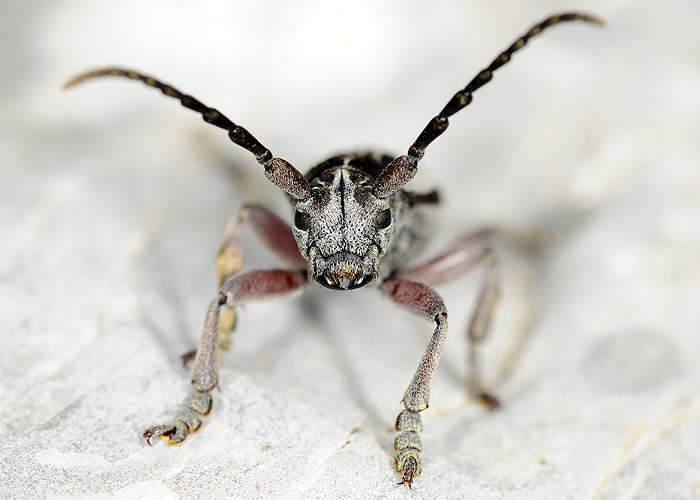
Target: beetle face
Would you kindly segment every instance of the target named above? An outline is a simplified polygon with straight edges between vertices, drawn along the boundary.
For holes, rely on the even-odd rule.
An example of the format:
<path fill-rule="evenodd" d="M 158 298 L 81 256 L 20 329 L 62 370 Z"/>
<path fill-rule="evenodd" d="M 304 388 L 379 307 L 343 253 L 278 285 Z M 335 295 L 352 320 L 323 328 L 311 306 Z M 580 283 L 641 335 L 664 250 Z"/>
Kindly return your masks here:
<path fill-rule="evenodd" d="M 293 232 L 301 253 L 309 261 L 309 277 L 325 287 L 337 290 L 350 290 L 365 286 L 378 278 L 379 260 L 385 253 L 394 231 L 394 222 L 388 200 L 378 198 L 371 193 L 372 178 L 360 170 L 343 166 L 324 170 L 315 178 L 311 180 L 311 195 L 309 199 L 297 203 L 294 219 Z"/>

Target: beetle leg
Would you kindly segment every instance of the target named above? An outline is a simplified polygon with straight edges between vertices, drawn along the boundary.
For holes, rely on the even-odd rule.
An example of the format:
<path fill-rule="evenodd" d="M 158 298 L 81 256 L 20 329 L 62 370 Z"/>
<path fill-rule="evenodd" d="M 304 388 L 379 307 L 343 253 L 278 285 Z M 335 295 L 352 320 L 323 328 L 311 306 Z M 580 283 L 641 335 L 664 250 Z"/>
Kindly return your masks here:
<path fill-rule="evenodd" d="M 151 427 L 143 433 L 150 445 L 150 437 L 159 436 L 167 439 L 170 444 L 178 444 L 186 439 L 188 432 L 196 431 L 201 424 L 201 417 L 208 414 L 212 406 L 211 390 L 217 385 L 219 364 L 224 352 L 231 346 L 231 334 L 235 327 L 236 317 L 236 306 L 242 303 L 281 297 L 289 297 L 302 292 L 308 282 L 305 260 L 299 251 L 290 228 L 279 218 L 262 206 L 247 203 L 228 224 L 217 261 L 219 273 L 219 293 L 211 303 L 206 314 L 199 347 L 196 351 L 183 356 L 183 361 L 194 359 L 193 385 L 197 391 L 187 402 L 185 410 L 178 415 L 171 424 Z M 263 244 L 269 248 L 278 260 L 290 267 L 293 271 L 277 270 L 253 271 L 241 273 L 244 258 L 239 238 L 244 224 L 249 224 Z M 229 306 L 225 311 L 221 310 L 224 305 Z"/>
<path fill-rule="evenodd" d="M 266 208 L 257 204 L 247 203 L 242 206 L 237 215 L 231 218 L 227 224 L 217 262 L 219 277 L 219 287 L 223 284 L 227 278 L 240 272 L 243 266 L 243 251 L 239 242 L 244 223 L 251 227 L 261 243 L 272 251 L 273 256 L 282 264 L 292 269 L 306 269 L 307 263 L 299 250 L 289 226 Z M 220 355 L 231 347 L 231 335 L 236 325 L 236 308 L 231 307 L 220 315 L 219 330 Z M 189 356 L 194 357 L 192 352 Z"/>
<path fill-rule="evenodd" d="M 498 400 L 483 389 L 481 378 L 481 372 L 478 351 L 479 344 L 486 338 L 491 317 L 499 295 L 500 269 L 498 258 L 490 243 L 490 234 L 486 231 L 480 231 L 465 238 L 452 249 L 429 262 L 401 274 L 400 278 L 432 285 L 459 278 L 480 264 L 486 264 L 486 271 L 478 301 L 467 332 L 468 342 L 468 374 L 466 380 L 466 386 L 471 396 L 493 409 L 499 406 Z"/>
<path fill-rule="evenodd" d="M 419 433 L 422 429 L 420 412 L 428 407 L 430 394 L 444 344 L 447 331 L 447 312 L 442 299 L 437 292 L 427 286 L 400 278 L 389 278 L 381 284 L 381 291 L 404 309 L 413 314 L 435 322 L 436 326 L 430 341 L 420 361 L 417 369 L 403 397 L 404 410 L 398 415 L 395 428 L 399 433 L 394 442 L 394 448 L 399 452 L 395 459 L 395 467 L 402 476 L 401 484 L 407 484 L 410 488 L 414 478 L 420 474 L 422 467 L 420 456 L 422 448 Z"/>
<path fill-rule="evenodd" d="M 201 424 L 201 416 L 208 414 L 212 405 L 210 392 L 218 385 L 219 365 L 219 328 L 220 310 L 225 305 L 232 307 L 249 302 L 279 298 L 289 298 L 304 293 L 308 280 L 306 271 L 259 270 L 240 273 L 227 278 L 221 287 L 217 296 L 211 303 L 206 314 L 199 347 L 195 356 L 192 383 L 197 392 L 188 402 L 184 411 L 176 417 L 171 424 L 151 427 L 144 432 L 144 437 L 150 442 L 150 438 L 157 435 L 167 439 L 170 444 L 179 444 L 186 438 L 188 432 L 196 431 Z"/>

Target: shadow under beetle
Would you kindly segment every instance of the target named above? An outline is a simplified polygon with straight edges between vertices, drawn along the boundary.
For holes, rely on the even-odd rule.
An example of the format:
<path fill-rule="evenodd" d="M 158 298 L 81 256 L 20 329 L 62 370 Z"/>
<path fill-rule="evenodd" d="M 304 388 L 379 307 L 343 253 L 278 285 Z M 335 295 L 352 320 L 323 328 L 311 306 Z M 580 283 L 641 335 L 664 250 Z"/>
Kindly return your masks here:
<path fill-rule="evenodd" d="M 305 176 L 286 160 L 276 157 L 244 128 L 235 124 L 217 110 L 159 80 L 131 70 L 108 68 L 83 73 L 67 83 L 66 88 L 96 77 L 115 76 L 139 80 L 180 101 L 182 105 L 201 114 L 204 121 L 227 131 L 231 140 L 253 154 L 269 180 L 288 195 L 295 208 L 292 229 L 268 210 L 257 204 L 245 204 L 227 227 L 218 259 L 219 291 L 207 309 L 200 343 L 194 358 L 193 385 L 197 393 L 189 399 L 185 409 L 170 424 L 152 427 L 145 431 L 144 437 L 162 436 L 171 444 L 181 443 L 191 431 L 197 430 L 212 407 L 211 391 L 217 386 L 220 356 L 230 345 L 230 337 L 235 327 L 235 307 L 246 302 L 277 297 L 292 297 L 305 292 L 313 281 L 331 290 L 352 290 L 377 282 L 382 293 L 400 307 L 435 324 L 434 332 L 402 400 L 404 407 L 396 419 L 395 468 L 402 476 L 400 484 L 410 485 L 422 470 L 420 433 L 423 427 L 420 412 L 428 407 L 431 390 L 447 333 L 447 312 L 442 298 L 431 286 L 462 276 L 479 264 L 486 265 L 486 274 L 468 331 L 469 374 L 467 384 L 470 395 L 494 409 L 499 402 L 481 388 L 476 347 L 486 336 L 492 312 L 498 296 L 499 264 L 486 232 L 470 234 L 449 251 L 426 263 L 407 270 L 404 263 L 421 247 L 427 236 L 423 220 L 425 207 L 439 203 L 436 191 L 420 194 L 402 189 L 414 176 L 427 147 L 448 128 L 448 118 L 471 103 L 473 93 L 491 80 L 495 71 L 510 61 L 512 55 L 525 46 L 529 39 L 559 22 L 578 21 L 604 25 L 598 18 L 578 13 L 565 13 L 552 16 L 537 24 L 500 54 L 463 89 L 456 93 L 438 115 L 432 119 L 404 155 L 396 157 L 375 153 L 353 153 L 333 157 L 312 168 Z M 283 265 L 283 269 L 243 271 L 243 257 L 239 239 L 243 225 L 249 225 Z"/>

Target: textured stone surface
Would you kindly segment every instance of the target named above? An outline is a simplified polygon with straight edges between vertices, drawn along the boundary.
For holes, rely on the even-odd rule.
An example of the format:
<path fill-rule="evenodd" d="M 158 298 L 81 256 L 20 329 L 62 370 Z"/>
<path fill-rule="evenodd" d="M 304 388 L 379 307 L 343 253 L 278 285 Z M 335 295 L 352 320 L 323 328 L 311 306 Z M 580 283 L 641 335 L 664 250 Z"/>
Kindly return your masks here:
<path fill-rule="evenodd" d="M 528 26 L 561 7 L 555 1 L 511 2 L 288 2 L 29 2 L 5 1 L 0 26 L 0 414 L 0 498 L 255 498 L 684 499 L 700 498 L 700 158 L 700 5 L 693 0 L 585 2 L 584 7 L 609 22 L 605 31 L 582 25 L 562 26 L 535 40 L 475 96 L 474 103 L 451 120 L 451 128 L 428 151 L 414 185 L 440 186 L 445 201 L 432 254 L 469 231 L 486 225 L 499 228 L 505 292 L 485 355 L 486 378 L 505 402 L 503 410 L 491 414 L 469 401 L 460 385 L 464 372 L 464 326 L 478 286 L 478 275 L 440 288 L 450 312 L 450 331 L 429 409 L 423 413 L 423 472 L 411 490 L 399 485 L 390 458 L 400 400 L 426 344 L 432 326 L 385 303 L 374 289 L 338 294 L 319 289 L 299 300 L 243 307 L 232 351 L 224 360 L 212 415 L 181 447 L 147 446 L 140 435 L 147 426 L 167 421 L 189 393 L 189 377 L 178 356 L 196 346 L 204 312 L 215 289 L 215 255 L 226 220 L 244 200 L 262 200 L 290 220 L 288 205 L 251 156 L 189 112 L 151 90 L 131 82 L 93 82 L 66 94 L 60 84 L 80 70 L 115 63 L 150 72 L 217 107 L 302 171 L 328 155 L 360 146 L 403 153 L 427 122 L 467 80 Z M 247 266 L 274 265 L 250 238 Z"/>

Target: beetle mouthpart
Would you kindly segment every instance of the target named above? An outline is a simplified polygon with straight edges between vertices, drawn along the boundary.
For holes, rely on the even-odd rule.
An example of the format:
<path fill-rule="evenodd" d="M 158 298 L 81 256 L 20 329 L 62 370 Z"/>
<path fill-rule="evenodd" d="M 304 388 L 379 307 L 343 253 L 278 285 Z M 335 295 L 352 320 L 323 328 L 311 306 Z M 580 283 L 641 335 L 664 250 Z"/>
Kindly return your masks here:
<path fill-rule="evenodd" d="M 335 290 L 353 290 L 364 286 L 374 281 L 376 275 L 372 273 L 365 273 L 364 270 L 362 259 L 353 253 L 345 252 L 340 252 L 330 257 L 327 261 L 327 265 L 323 273 L 315 277 L 315 280 L 324 287 Z"/>

